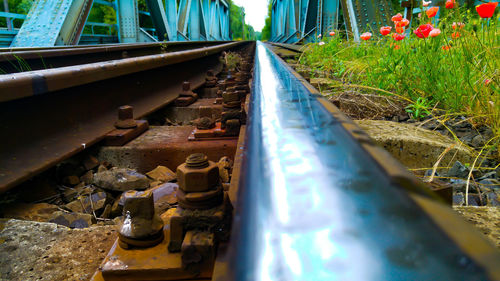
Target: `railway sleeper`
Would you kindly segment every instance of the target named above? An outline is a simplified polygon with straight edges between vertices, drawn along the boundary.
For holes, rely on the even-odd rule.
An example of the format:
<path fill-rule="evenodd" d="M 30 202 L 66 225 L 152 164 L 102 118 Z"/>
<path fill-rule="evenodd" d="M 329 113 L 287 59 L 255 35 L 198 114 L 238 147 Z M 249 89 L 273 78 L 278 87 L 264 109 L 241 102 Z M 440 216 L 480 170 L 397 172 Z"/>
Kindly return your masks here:
<path fill-rule="evenodd" d="M 218 78 L 211 69 L 207 72 L 206 83 L 200 88 L 192 90 L 189 82 L 184 82 L 179 98 L 171 104 L 142 120 L 134 120 L 133 107 L 125 105 L 119 108 L 115 129 L 107 134 L 102 142 L 64 162 L 71 163 L 63 178 L 56 180 L 69 187 L 61 196 L 59 203 L 69 203 L 62 206 L 71 214 L 75 211 L 67 208 L 79 205 L 70 201 L 75 198 L 84 204 L 83 208 L 76 208 L 90 218 L 86 222 L 75 227 L 87 227 L 99 221 L 105 224 L 116 223 L 119 231 L 118 238 L 96 273 L 92 280 L 174 280 L 190 278 L 206 279 L 211 277 L 219 244 L 228 240 L 239 173 L 232 173 L 234 160 L 238 150 L 242 153 L 242 134 L 245 129 L 247 98 L 249 94 L 253 56 L 243 56 L 237 72 L 225 66 Z M 133 190 L 125 191 L 131 186 L 123 186 L 123 190 L 109 190 L 104 187 L 90 188 L 94 184 L 105 182 L 102 175 L 106 174 L 134 180 Z M 40 174 L 37 178 L 52 177 L 59 167 Z M 217 127 L 219 132 L 208 136 L 199 133 L 207 130 L 213 132 Z M 162 126 L 158 119 L 168 120 Z M 177 183 L 167 182 L 177 178 Z"/>

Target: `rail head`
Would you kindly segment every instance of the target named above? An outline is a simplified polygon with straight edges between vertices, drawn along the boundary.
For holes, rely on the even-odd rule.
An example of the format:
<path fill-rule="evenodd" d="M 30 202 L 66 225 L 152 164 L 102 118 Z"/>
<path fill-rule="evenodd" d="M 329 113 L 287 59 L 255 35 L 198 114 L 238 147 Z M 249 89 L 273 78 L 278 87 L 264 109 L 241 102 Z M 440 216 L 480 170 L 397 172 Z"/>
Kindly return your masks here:
<path fill-rule="evenodd" d="M 227 267 L 229 272 L 222 280 L 434 280 L 497 280 L 499 276 L 500 252 L 482 236 L 465 223 L 459 216 L 426 193 L 390 156 L 373 157 L 383 151 L 366 149 L 372 145 L 367 136 L 335 109 L 328 108 L 313 88 L 263 45 L 259 43 L 256 56 L 252 94 L 245 142 L 247 149 L 243 163 L 244 174 L 240 177 L 238 208 L 235 217 Z M 468 232 L 466 239 L 451 234 L 457 228 Z M 445 215 L 447 221 L 439 220 L 433 213 L 434 209 Z M 478 246 L 477 251 L 467 246 L 468 242 Z"/>
<path fill-rule="evenodd" d="M 8 101 L 32 96 L 45 94 L 50 92 L 120 76 L 183 62 L 214 54 L 237 46 L 245 42 L 232 42 L 208 47 L 204 47 L 192 50 L 152 55 L 101 62 L 80 65 L 33 71 L 24 72 L 12 74 L 0 75 L 0 102 Z"/>

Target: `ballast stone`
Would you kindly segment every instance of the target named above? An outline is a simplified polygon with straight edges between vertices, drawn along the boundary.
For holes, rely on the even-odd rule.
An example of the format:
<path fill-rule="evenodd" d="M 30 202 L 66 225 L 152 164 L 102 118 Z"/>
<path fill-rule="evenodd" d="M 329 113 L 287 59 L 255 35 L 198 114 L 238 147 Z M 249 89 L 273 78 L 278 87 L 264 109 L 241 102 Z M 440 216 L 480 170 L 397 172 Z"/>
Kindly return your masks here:
<path fill-rule="evenodd" d="M 149 182 L 148 178 L 144 175 L 139 173 L 133 169 L 123 168 L 117 168 L 115 167 L 110 170 L 99 172 L 94 175 L 93 184 L 104 189 L 112 190 L 117 191 L 127 191 L 137 189 L 141 190 L 145 189 L 149 187 Z"/>

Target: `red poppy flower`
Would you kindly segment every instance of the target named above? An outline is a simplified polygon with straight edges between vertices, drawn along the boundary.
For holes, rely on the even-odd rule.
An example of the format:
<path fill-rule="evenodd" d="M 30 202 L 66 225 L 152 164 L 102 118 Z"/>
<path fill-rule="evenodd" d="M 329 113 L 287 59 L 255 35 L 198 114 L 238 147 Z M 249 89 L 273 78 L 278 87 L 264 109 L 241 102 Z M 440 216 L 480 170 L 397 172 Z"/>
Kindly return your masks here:
<path fill-rule="evenodd" d="M 410 22 L 408 21 L 410 20 L 403 18 L 405 19 L 400 20 L 402 21 L 395 22 L 395 26 L 398 27 L 404 27 L 408 26 Z"/>
<path fill-rule="evenodd" d="M 400 49 L 400 46 L 396 44 L 394 46 L 395 51 L 396 50 Z"/>
<path fill-rule="evenodd" d="M 398 14 L 394 15 L 391 19 L 393 22 L 397 22 L 402 20 L 402 16 L 399 12 Z"/>
<path fill-rule="evenodd" d="M 484 79 L 484 85 L 487 86 L 490 84 L 491 84 L 492 80 L 490 79 Z"/>
<path fill-rule="evenodd" d="M 370 32 L 366 32 L 362 34 L 361 33 L 360 37 L 362 40 L 366 40 L 365 41 L 370 39 L 372 35 Z"/>
<path fill-rule="evenodd" d="M 396 29 L 395 29 L 397 33 L 404 33 L 405 29 L 404 27 L 396 27 Z"/>
<path fill-rule="evenodd" d="M 426 38 L 428 37 L 430 32 L 432 31 L 433 27 L 431 24 L 426 24 L 419 26 L 415 31 L 414 29 L 414 34 L 415 34 L 420 38 Z"/>
<path fill-rule="evenodd" d="M 431 31 L 429 34 L 430 37 L 436 37 L 441 34 L 441 30 L 437 28 L 436 28 L 432 30 Z"/>
<path fill-rule="evenodd" d="M 461 35 L 459 32 L 453 32 L 451 35 L 452 38 L 455 39 L 459 38 Z"/>
<path fill-rule="evenodd" d="M 332 30 L 329 34 L 330 36 L 334 36 L 335 34 L 334 30 L 333 32 Z"/>
<path fill-rule="evenodd" d="M 448 45 L 444 45 L 443 47 L 442 45 L 442 49 L 446 51 L 450 49 L 452 47 Z"/>
<path fill-rule="evenodd" d="M 433 7 L 429 8 L 426 12 L 427 16 L 430 18 L 434 17 L 434 15 L 435 17 L 438 11 L 439 11 L 439 7 Z"/>
<path fill-rule="evenodd" d="M 451 9 L 454 8 L 456 3 L 455 0 L 447 0 L 445 4 L 445 8 L 447 9 Z"/>
<path fill-rule="evenodd" d="M 380 28 L 380 33 L 384 36 L 388 35 L 391 31 L 392 27 L 388 26 L 384 26 Z"/>
<path fill-rule="evenodd" d="M 394 40 L 399 41 L 403 40 L 405 37 L 405 35 L 403 34 L 393 33 L 392 36 Z"/>
<path fill-rule="evenodd" d="M 480 17 L 483 18 L 488 18 L 492 17 L 496 8 L 498 4 L 498 2 L 488 2 L 490 3 L 486 3 L 476 6 L 476 10 Z"/>

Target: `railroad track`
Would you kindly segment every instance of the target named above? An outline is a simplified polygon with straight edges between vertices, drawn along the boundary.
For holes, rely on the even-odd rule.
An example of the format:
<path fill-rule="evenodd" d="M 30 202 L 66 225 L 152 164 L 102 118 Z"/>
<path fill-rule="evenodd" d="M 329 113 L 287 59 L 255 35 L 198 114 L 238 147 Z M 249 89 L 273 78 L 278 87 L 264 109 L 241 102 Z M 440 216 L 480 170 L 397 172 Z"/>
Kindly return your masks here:
<path fill-rule="evenodd" d="M 252 78 L 241 68 L 236 79 L 228 77 L 219 58 L 223 51 L 239 52 L 249 60 L 254 50 L 253 44 L 232 42 L 184 51 L 124 58 L 111 62 L 100 62 L 0 76 L 0 93 L 9 92 L 0 104 L 0 129 L 5 136 L 0 153 L 0 191 L 5 191 L 61 161 L 86 149 L 104 139 L 114 127 L 117 107 L 132 104 L 135 118 L 144 117 L 166 106 L 175 114 L 191 109 L 197 119 L 196 126 L 154 127 L 136 139 L 122 146 L 100 148 L 100 156 L 118 166 L 131 167 L 143 172 L 163 163 L 172 169 L 206 164 L 200 155 L 185 157 L 193 153 L 204 153 L 211 161 L 226 156 L 234 160 L 230 182 L 225 185 L 222 201 L 213 202 L 214 191 L 210 189 L 194 192 L 188 181 L 179 179 L 178 206 L 160 215 L 167 227 L 144 238 L 119 237 L 92 280 L 182 280 L 186 279 L 215 280 L 500 280 L 500 254 L 484 237 L 466 223 L 384 150 L 374 144 L 370 138 L 273 52 L 274 48 L 257 42 Z M 204 86 L 209 68 L 218 73 L 223 85 L 222 106 L 211 96 L 179 109 L 174 102 L 182 104 L 182 82 L 190 80 L 193 89 Z M 207 110 L 218 113 L 227 134 L 232 123 L 227 121 L 239 119 L 240 132 L 217 136 L 220 124 L 211 129 L 199 127 L 202 117 Z M 214 224 L 187 228 L 187 221 L 200 218 L 185 210 L 200 210 L 203 220 Z M 206 204 L 213 204 L 209 210 L 186 199 L 191 191 Z M 230 236 L 226 238 L 228 217 L 234 216 Z M 231 109 L 236 95 L 242 109 Z M 152 243 L 146 248 L 137 249 L 135 243 Z M 131 193 L 131 202 L 143 197 Z M 250 94 L 244 90 L 246 82 L 250 83 Z M 132 218 L 137 210 L 130 207 Z M 200 96 L 208 92 L 200 88 Z"/>
<path fill-rule="evenodd" d="M 174 101 L 182 91 L 182 81 L 189 81 L 193 90 L 205 82 L 207 71 L 211 69 L 217 73 L 223 68 L 219 57 L 223 51 L 236 49 L 244 43 L 232 42 L 190 50 L 149 55 L 71 66 L 2 75 L 0 77 L 0 128 L 3 138 L 0 153 L 3 157 L 0 161 L 0 192 L 5 191 L 103 139 L 105 134 L 114 129 L 118 107 L 128 105 L 134 106 L 134 117 L 140 118 Z"/>
<path fill-rule="evenodd" d="M 16 73 L 26 71 L 40 70 L 99 62 L 166 53 L 182 51 L 199 48 L 219 45 L 225 42 L 215 41 L 194 41 L 192 42 L 172 42 L 152 43 L 130 44 L 110 44 L 104 45 L 76 46 L 68 46 L 36 48 L 0 48 L 0 74 Z"/>

